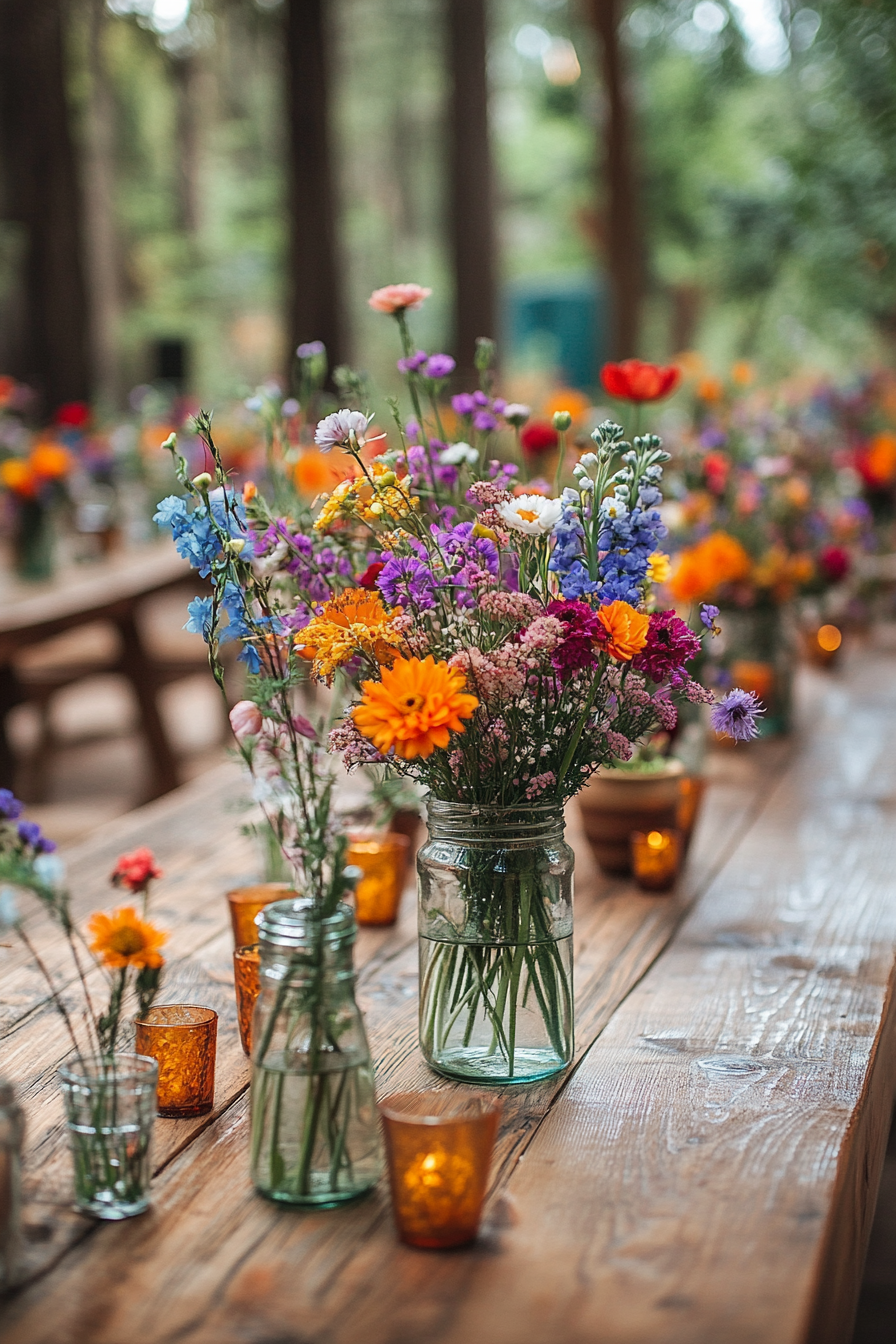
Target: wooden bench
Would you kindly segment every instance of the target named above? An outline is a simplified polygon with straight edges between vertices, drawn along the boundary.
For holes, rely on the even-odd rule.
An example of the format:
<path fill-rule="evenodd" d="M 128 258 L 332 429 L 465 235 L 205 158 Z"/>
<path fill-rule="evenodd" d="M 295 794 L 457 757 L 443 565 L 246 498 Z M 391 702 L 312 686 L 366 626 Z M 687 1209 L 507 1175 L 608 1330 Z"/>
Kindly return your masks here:
<path fill-rule="evenodd" d="M 440 1254 L 409 1249 L 396 1242 L 385 1188 L 342 1211 L 300 1212 L 274 1206 L 253 1193 L 247 1172 L 248 1070 L 236 1033 L 224 889 L 253 868 L 253 856 L 227 811 L 228 800 L 245 789 L 229 766 L 106 827 L 71 853 L 70 868 L 79 916 L 111 899 L 103 881 L 121 848 L 151 844 L 166 870 L 155 901 L 155 917 L 171 931 L 165 1000 L 209 1003 L 221 1013 L 215 1112 L 197 1121 L 157 1121 L 153 1209 L 125 1225 L 94 1225 L 69 1210 L 69 1168 L 55 1073 L 67 1045 L 37 976 L 19 947 L 0 951 L 2 1071 L 16 1081 L 28 1116 L 28 1282 L 0 1312 L 0 1338 L 11 1344 L 434 1344 L 848 1344 L 893 1100 L 894 1038 L 891 1004 L 896 945 L 896 658 L 879 654 L 858 659 L 839 678 L 807 673 L 801 687 L 802 736 L 714 756 L 706 809 L 677 896 L 649 897 L 599 877 L 570 807 L 570 830 L 577 849 L 576 962 L 577 1050 L 574 1067 L 562 1078 L 506 1091 L 485 1228 L 475 1247 Z M 394 930 L 361 930 L 357 946 L 359 985 L 377 1067 L 378 1093 L 434 1085 L 416 1047 L 415 912 L 408 893 Z M 64 967 L 64 948 L 37 916 L 34 930 L 52 967 Z"/>
<path fill-rule="evenodd" d="M 27 585 L 5 576 L 0 590 L 0 785 L 13 788 L 16 763 L 6 735 L 5 720 L 10 708 L 27 701 L 37 705 L 41 719 L 41 735 L 32 765 L 29 795 L 39 801 L 45 791 L 47 758 L 52 742 L 49 717 L 49 702 L 62 690 L 96 675 L 122 675 L 133 688 L 151 767 L 148 797 L 156 797 L 176 787 L 180 781 L 177 754 L 169 740 L 159 705 L 159 692 L 167 685 L 200 671 L 206 660 L 200 639 L 188 656 L 161 657 L 144 636 L 140 613 L 151 598 L 172 588 L 185 587 L 196 593 L 204 586 L 167 541 L 135 551 L 114 554 L 91 567 L 71 567 L 46 585 Z"/>

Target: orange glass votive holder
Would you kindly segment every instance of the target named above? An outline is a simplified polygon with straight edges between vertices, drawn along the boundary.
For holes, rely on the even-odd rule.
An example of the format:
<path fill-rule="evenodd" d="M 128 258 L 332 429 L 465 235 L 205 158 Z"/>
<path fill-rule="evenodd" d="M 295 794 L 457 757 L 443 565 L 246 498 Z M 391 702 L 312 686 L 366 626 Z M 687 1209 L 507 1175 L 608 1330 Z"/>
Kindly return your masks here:
<path fill-rule="evenodd" d="M 634 831 L 631 836 L 631 849 L 632 871 L 637 885 L 646 891 L 667 891 L 674 885 L 679 871 L 682 851 L 682 837 L 678 830 L 665 829 L 646 832 Z"/>
<path fill-rule="evenodd" d="M 260 961 L 259 944 L 255 944 L 237 948 L 233 954 L 235 991 L 240 1039 L 244 1051 L 247 1056 L 251 1055 L 253 1013 L 260 987 Z"/>
<path fill-rule="evenodd" d="M 217 1013 L 210 1008 L 192 1005 L 158 1005 L 136 1020 L 135 1053 L 156 1059 L 159 1066 L 157 1110 L 160 1117 L 185 1118 L 206 1114 L 213 1109 L 217 1026 Z"/>
<path fill-rule="evenodd" d="M 406 835 L 391 832 L 372 837 L 356 835 L 350 838 L 345 862 L 360 869 L 362 874 L 355 890 L 356 919 L 359 925 L 391 925 L 396 921 L 401 896 L 405 882 L 410 841 Z"/>
<path fill-rule="evenodd" d="M 237 888 L 227 892 L 227 898 L 230 912 L 235 948 L 247 946 L 257 941 L 256 917 L 265 906 L 275 901 L 286 899 L 299 895 L 289 883 L 271 882 Z"/>
<path fill-rule="evenodd" d="M 478 1234 L 501 1107 L 501 1100 L 478 1094 L 458 1097 L 454 1092 L 431 1092 L 393 1094 L 378 1106 L 383 1121 L 394 1215 L 399 1238 L 410 1245 L 425 1248 L 447 1248 L 471 1243 Z"/>
<path fill-rule="evenodd" d="M 705 793 L 707 783 L 704 778 L 697 776 L 686 776 L 680 780 L 680 795 L 676 818 L 677 828 L 681 832 L 682 846 L 682 857 L 687 854 Z"/>

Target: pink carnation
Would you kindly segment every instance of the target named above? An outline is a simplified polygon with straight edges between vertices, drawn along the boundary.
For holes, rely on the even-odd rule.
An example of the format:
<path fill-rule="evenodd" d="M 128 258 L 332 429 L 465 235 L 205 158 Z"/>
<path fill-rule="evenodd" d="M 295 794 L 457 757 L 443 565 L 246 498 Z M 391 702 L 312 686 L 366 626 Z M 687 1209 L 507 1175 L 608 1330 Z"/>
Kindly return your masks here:
<path fill-rule="evenodd" d="M 419 308 L 425 299 L 431 295 L 432 290 L 414 283 L 399 283 L 385 286 L 373 292 L 368 301 L 370 307 L 376 311 L 391 315 L 403 310 Z"/>
<path fill-rule="evenodd" d="M 229 720 L 235 737 L 238 743 L 243 744 L 247 738 L 256 736 L 260 733 L 262 726 L 262 715 L 258 706 L 254 702 L 243 700 L 233 706 L 229 714 Z"/>

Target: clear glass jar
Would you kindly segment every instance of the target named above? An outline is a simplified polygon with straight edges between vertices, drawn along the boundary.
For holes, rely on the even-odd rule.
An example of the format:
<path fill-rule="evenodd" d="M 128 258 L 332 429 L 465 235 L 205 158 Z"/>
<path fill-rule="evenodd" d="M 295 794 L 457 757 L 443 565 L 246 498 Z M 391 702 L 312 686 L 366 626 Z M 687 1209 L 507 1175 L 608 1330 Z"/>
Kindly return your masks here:
<path fill-rule="evenodd" d="M 158 1071 L 157 1060 L 134 1054 L 118 1054 L 108 1057 L 90 1057 L 59 1069 L 74 1168 L 75 1203 L 78 1210 L 104 1220 L 121 1220 L 144 1212 L 149 1206 L 149 1190 L 151 1177 L 150 1146 L 156 1111 Z"/>
<path fill-rule="evenodd" d="M 12 1286 L 16 1278 L 21 1252 L 21 1212 L 20 1208 L 22 1147 L 24 1136 L 24 1117 L 21 1107 L 16 1103 L 12 1084 L 0 1078 L 0 1292 Z"/>
<path fill-rule="evenodd" d="M 267 905 L 259 919 L 260 985 L 252 1022 L 251 1175 L 257 1189 L 271 1199 L 293 1204 L 331 1207 L 363 1194 L 378 1181 L 382 1168 L 380 1132 L 375 1105 L 374 1076 L 363 1020 L 354 997 L 355 978 L 351 953 L 357 931 L 351 907 L 340 902 L 332 916 L 322 917 L 311 900 L 302 898 Z"/>
<path fill-rule="evenodd" d="M 477 1083 L 513 1084 L 550 1076 L 567 1066 L 573 1055 L 573 852 L 564 840 L 564 816 L 561 804 L 529 805 L 509 809 L 431 801 L 428 810 L 429 839 L 418 855 L 420 979 L 420 1046 L 429 1065 L 447 1077 Z"/>

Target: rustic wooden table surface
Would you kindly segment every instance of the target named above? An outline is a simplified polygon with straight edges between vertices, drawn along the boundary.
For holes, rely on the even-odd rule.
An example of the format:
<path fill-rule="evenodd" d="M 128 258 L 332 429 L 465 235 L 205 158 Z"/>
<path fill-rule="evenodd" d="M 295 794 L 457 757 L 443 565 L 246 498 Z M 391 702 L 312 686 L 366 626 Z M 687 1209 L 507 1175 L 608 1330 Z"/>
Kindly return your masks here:
<path fill-rule="evenodd" d="M 475 1247 L 443 1253 L 410 1250 L 396 1241 L 384 1186 L 352 1207 L 326 1212 L 285 1211 L 254 1195 L 247 1176 L 247 1066 L 237 1039 L 224 891 L 254 866 L 231 805 L 243 787 L 229 766 L 108 826 L 68 858 L 79 914 L 110 901 L 104 879 L 119 851 L 138 842 L 153 846 L 166 870 L 154 901 L 157 920 L 171 930 L 167 1001 L 207 1002 L 221 1013 L 216 1110 L 198 1121 L 157 1120 L 153 1208 L 125 1225 L 95 1225 L 71 1211 L 68 1158 L 55 1073 L 66 1043 L 38 976 L 17 947 L 0 951 L 0 1071 L 16 1080 L 27 1113 L 28 1281 L 0 1312 L 3 1344 L 595 1344 L 794 1344 L 848 1340 L 893 1099 L 894 1035 L 890 1003 L 896 943 L 896 658 L 867 653 L 836 677 L 807 673 L 801 689 L 801 731 L 793 739 L 714 754 L 713 781 L 686 876 L 676 897 L 649 897 L 599 877 L 569 809 L 578 860 L 576 920 L 577 1055 L 565 1077 L 507 1091 L 486 1224 Z M 413 900 L 407 893 L 398 927 L 359 935 L 356 963 L 381 1092 L 434 1085 L 416 1050 L 416 960 Z M 52 967 L 64 966 L 62 944 L 45 930 L 40 934 Z"/>

